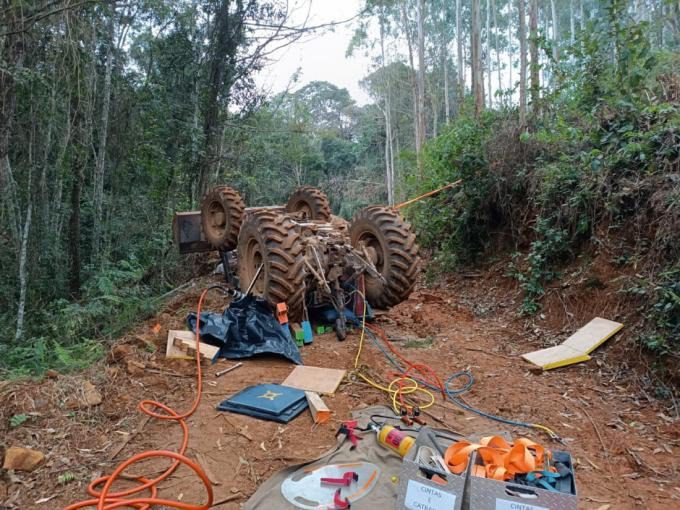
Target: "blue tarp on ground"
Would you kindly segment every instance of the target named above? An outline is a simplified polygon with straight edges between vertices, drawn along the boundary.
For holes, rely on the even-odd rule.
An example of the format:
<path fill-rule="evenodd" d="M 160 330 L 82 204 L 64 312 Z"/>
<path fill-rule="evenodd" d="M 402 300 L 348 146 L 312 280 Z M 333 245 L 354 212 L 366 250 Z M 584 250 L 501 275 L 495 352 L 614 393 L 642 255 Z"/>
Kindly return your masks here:
<path fill-rule="evenodd" d="M 221 314 L 206 312 L 201 312 L 200 329 L 201 341 L 214 345 L 220 348 L 218 356 L 230 359 L 238 359 L 251 357 L 256 355 L 269 354 L 280 355 L 296 364 L 303 364 L 298 348 L 290 334 L 286 335 L 278 321 L 274 316 L 268 303 L 262 299 L 251 296 L 247 296 L 234 302 Z M 190 330 L 195 332 L 196 320 L 196 313 L 191 313 L 187 318 L 187 323 Z"/>

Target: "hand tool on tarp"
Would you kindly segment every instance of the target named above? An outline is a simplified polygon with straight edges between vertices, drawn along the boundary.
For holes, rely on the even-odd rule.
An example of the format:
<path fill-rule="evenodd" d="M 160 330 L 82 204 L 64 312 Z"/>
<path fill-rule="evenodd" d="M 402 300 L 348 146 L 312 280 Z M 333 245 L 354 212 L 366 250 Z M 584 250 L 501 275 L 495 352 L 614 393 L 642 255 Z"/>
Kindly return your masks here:
<path fill-rule="evenodd" d="M 343 499 L 341 495 L 341 489 L 339 489 L 335 492 L 334 499 L 335 510 L 345 510 L 350 509 L 350 500 L 346 497 Z"/>
<path fill-rule="evenodd" d="M 356 434 L 355 429 L 356 431 L 359 423 L 355 420 L 348 421 L 343 422 L 341 426 L 337 432 L 335 436 L 340 436 L 338 435 L 343 434 L 347 437 L 345 438 L 350 440 L 352 444 L 351 450 L 355 449 L 358 445 L 358 441 L 364 439 Z"/>
<path fill-rule="evenodd" d="M 350 471 L 346 471 L 341 478 L 335 478 L 325 477 L 320 479 L 320 483 L 323 485 L 332 485 L 348 487 L 350 486 L 352 482 L 358 482 L 359 478 L 358 472 Z"/>

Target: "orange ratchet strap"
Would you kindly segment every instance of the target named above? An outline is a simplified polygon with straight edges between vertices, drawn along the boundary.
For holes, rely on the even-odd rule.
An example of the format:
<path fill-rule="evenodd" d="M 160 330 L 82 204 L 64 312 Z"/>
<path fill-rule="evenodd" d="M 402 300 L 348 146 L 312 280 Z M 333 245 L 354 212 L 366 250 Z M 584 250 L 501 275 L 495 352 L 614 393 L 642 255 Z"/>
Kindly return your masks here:
<path fill-rule="evenodd" d="M 500 436 L 489 436 L 482 439 L 479 444 L 466 441 L 460 441 L 453 444 L 446 451 L 445 460 L 452 473 L 459 474 L 463 473 L 467 467 L 472 453 L 477 451 L 483 462 L 483 466 L 476 465 L 472 467 L 473 475 L 499 480 L 509 480 L 518 474 L 524 474 L 547 469 L 554 471 L 553 467 L 548 468 L 547 464 L 551 457 L 551 452 L 540 445 L 526 438 L 519 438 L 513 443 L 509 443 Z"/>

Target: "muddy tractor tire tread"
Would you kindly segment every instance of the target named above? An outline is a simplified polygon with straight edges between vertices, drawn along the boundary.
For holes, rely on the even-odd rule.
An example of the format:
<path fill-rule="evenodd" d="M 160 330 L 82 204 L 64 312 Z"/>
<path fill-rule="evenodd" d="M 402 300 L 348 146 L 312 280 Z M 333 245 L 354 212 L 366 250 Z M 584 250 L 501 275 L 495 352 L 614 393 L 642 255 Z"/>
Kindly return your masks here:
<path fill-rule="evenodd" d="M 329 201 L 325 193 L 317 188 L 309 186 L 303 186 L 296 189 L 291 196 L 286 205 L 286 212 L 293 214 L 305 212 L 308 220 L 329 222 L 331 219 L 331 210 Z"/>
<path fill-rule="evenodd" d="M 238 244 L 239 276 L 240 284 L 243 291 L 250 285 L 252 276 L 259 266 L 248 253 L 247 246 L 251 243 L 257 243 L 263 266 L 263 284 L 260 294 L 274 307 L 281 302 L 286 302 L 290 321 L 299 321 L 302 317 L 305 287 L 304 249 L 300 239 L 300 234 L 296 225 L 287 215 L 269 211 L 259 211 L 248 215 L 241 228 Z"/>
<path fill-rule="evenodd" d="M 369 206 L 357 212 L 352 221 L 350 227 L 351 244 L 358 248 L 360 240 L 372 240 L 381 254 L 382 261 L 377 268 L 386 280 L 384 284 L 377 279 L 366 276 L 366 298 L 371 305 L 380 309 L 388 308 L 396 305 L 408 298 L 414 287 L 420 267 L 419 247 L 416 242 L 416 237 L 409 223 L 394 209 L 381 206 Z"/>
<path fill-rule="evenodd" d="M 228 186 L 219 186 L 210 190 L 204 197 L 201 203 L 201 220 L 203 232 L 206 239 L 214 248 L 219 250 L 230 251 L 236 248 L 239 234 L 245 213 L 245 203 L 237 191 Z M 223 223 L 215 226 L 216 213 Z M 222 214 L 219 210 L 223 211 L 224 218 L 221 218 Z"/>

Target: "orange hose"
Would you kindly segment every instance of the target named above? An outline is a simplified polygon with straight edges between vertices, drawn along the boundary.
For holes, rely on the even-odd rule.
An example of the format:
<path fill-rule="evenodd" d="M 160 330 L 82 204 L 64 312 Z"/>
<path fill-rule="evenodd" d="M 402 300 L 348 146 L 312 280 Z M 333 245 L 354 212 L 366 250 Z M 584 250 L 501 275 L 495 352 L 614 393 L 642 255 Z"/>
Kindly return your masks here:
<path fill-rule="evenodd" d="M 206 288 L 201 294 L 197 305 L 196 336 L 197 391 L 193 404 L 189 410 L 180 414 L 161 402 L 146 400 L 140 402 L 138 409 L 149 416 L 161 420 L 175 421 L 180 425 L 183 435 L 179 451 L 152 450 L 137 454 L 120 464 L 111 475 L 100 477 L 89 484 L 87 491 L 94 498 L 69 505 L 65 510 L 73 510 L 96 506 L 97 510 L 111 510 L 124 507 L 142 510 L 149 510 L 152 505 L 161 505 L 182 510 L 207 510 L 213 505 L 213 494 L 211 482 L 201 467 L 196 463 L 184 455 L 188 446 L 189 430 L 185 420 L 195 413 L 200 403 L 202 394 L 202 374 L 200 352 L 200 317 L 203 301 L 210 288 Z M 168 478 L 181 464 L 186 465 L 196 473 L 206 488 L 208 500 L 204 505 L 193 505 L 176 501 L 162 499 L 157 497 L 159 483 Z M 140 484 L 132 488 L 116 492 L 110 492 L 113 485 L 119 478 L 129 480 L 122 473 L 131 465 L 152 457 L 164 457 L 173 459 L 172 464 L 159 476 L 151 480 L 143 476 L 133 477 Z M 151 493 L 149 497 L 126 498 L 147 490 Z M 163 410 L 162 414 L 152 409 Z M 103 484 L 102 490 L 97 489 Z"/>

